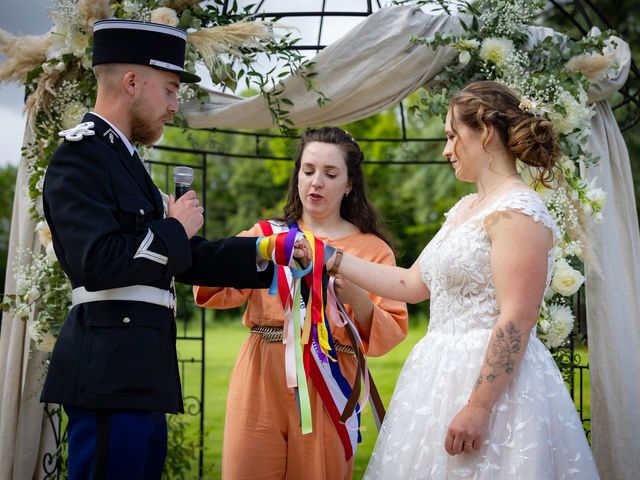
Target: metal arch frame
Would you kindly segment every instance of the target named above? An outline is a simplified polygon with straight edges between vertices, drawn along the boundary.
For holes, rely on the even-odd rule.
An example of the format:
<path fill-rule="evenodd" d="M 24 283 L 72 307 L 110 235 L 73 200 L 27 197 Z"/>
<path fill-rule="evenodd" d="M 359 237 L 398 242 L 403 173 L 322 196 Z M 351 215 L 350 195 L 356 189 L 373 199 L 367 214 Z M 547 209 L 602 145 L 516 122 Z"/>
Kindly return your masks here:
<path fill-rule="evenodd" d="M 566 19 L 584 35 L 587 35 L 590 28 L 596 25 L 595 19 L 608 29 L 615 30 L 615 28 L 595 5 L 591 0 L 571 0 L 563 4 L 558 0 L 547 0 Z M 633 59 L 631 61 L 629 78 L 625 84 L 619 91 L 622 96 L 622 100 L 611 108 L 615 111 L 624 107 L 632 105 L 636 110 L 634 117 L 628 124 L 621 126 L 621 131 L 626 131 L 633 127 L 640 122 L 640 70 Z M 570 6 L 574 6 L 579 17 L 569 12 L 566 7 Z M 585 23 L 581 23 L 580 18 Z"/>
<path fill-rule="evenodd" d="M 191 165 L 200 170 L 203 185 L 207 185 L 207 157 L 212 156 L 220 156 L 258 160 L 292 161 L 291 157 L 266 154 L 260 151 L 260 138 L 284 138 L 282 134 L 256 132 L 217 128 L 208 130 L 214 133 L 228 134 L 254 138 L 255 151 L 250 154 L 233 154 L 221 151 L 163 146 L 155 146 L 157 150 L 183 154 L 197 154 L 201 159 L 201 167 Z M 588 436 L 590 432 L 590 419 L 585 416 L 583 408 L 583 376 L 588 373 L 588 365 L 581 365 L 580 355 L 575 351 L 575 340 L 572 335 L 570 345 L 556 350 L 553 355 L 562 370 Z M 262 0 L 254 7 L 255 14 L 265 18 L 319 17 L 320 23 L 315 44 L 297 45 L 295 49 L 320 52 L 326 46 L 321 44 L 325 17 L 367 17 L 373 13 L 373 0 L 365 0 L 367 9 L 360 11 L 327 11 L 326 0 L 322 0 L 320 11 L 280 12 L 266 12 L 258 13 L 266 1 Z M 587 34 L 588 30 L 594 23 L 583 3 L 592 10 L 598 19 L 608 28 L 613 28 L 593 4 L 591 0 L 573 0 L 563 5 L 557 0 L 549 0 L 549 3 L 571 22 L 583 34 Z M 204 361 L 205 357 L 204 312 L 202 310 L 200 320 L 203 336 L 195 338 L 182 333 L 181 338 L 185 340 L 195 340 L 200 342 L 200 359 L 189 359 L 185 361 L 200 363 L 200 408 L 198 412 L 200 433 L 199 474 L 202 479 L 204 468 L 203 442 L 204 424 L 204 390 L 205 374 Z M 624 129 L 630 128 L 640 120 L 640 89 L 632 90 L 631 84 L 635 82 L 640 83 L 640 71 L 632 61 L 630 79 L 621 90 L 623 100 L 612 108 L 616 110 L 627 105 L 635 106 L 637 113 L 631 124 Z M 443 138 L 412 138 L 408 136 L 407 131 L 404 102 L 398 103 L 401 132 L 401 136 L 397 138 L 359 138 L 358 142 L 369 143 L 382 142 L 393 143 L 434 142 L 443 144 Z M 399 161 L 369 160 L 365 163 L 402 166 L 419 164 L 426 165 L 447 164 L 445 160 L 411 160 Z M 584 300 L 579 296 L 574 305 L 574 313 L 581 331 L 585 331 L 586 316 L 583 305 Z M 565 9 L 573 4 L 588 27 L 584 26 Z M 175 164 L 160 162 L 149 162 L 157 167 L 164 168 L 165 185 L 168 183 L 168 167 Z M 229 7 L 229 0 L 224 0 L 223 13 L 227 14 Z M 377 7 L 381 8 L 380 1 L 376 0 Z M 206 196 L 206 187 L 201 194 Z M 202 203 L 206 206 L 206 197 Z M 181 369 L 185 368 L 182 360 Z"/>

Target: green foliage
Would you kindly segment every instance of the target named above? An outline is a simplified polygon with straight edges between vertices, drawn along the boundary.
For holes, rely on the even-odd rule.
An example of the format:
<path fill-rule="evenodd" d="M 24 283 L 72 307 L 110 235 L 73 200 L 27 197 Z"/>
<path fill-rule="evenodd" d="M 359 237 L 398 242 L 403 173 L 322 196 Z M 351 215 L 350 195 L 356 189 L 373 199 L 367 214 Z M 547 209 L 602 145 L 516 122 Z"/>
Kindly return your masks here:
<path fill-rule="evenodd" d="M 168 440 L 168 449 L 164 471 L 162 477 L 165 480 L 183 480 L 196 478 L 197 474 L 194 470 L 193 460 L 199 457 L 200 451 L 200 446 L 198 430 L 193 427 L 188 416 L 182 414 L 178 415 L 167 414 Z"/>
<path fill-rule="evenodd" d="M 0 190 L 4 193 L 0 198 L 0 291 L 4 292 L 5 281 L 7 262 L 12 213 L 12 209 L 17 171 L 16 167 L 9 165 L 0 168 Z"/>

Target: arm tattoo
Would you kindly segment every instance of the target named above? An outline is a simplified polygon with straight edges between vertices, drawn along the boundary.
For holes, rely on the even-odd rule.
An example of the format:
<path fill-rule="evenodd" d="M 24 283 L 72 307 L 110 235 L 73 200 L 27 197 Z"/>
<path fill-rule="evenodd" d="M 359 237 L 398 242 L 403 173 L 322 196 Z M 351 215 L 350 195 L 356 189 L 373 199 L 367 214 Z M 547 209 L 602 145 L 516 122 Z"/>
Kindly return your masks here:
<path fill-rule="evenodd" d="M 503 373 L 509 375 L 513 374 L 516 366 L 516 360 L 512 357 L 519 352 L 521 348 L 521 338 L 522 332 L 513 322 L 509 321 L 505 329 L 498 329 L 488 351 L 486 361 L 487 365 L 491 368 L 491 372 L 485 377 L 488 382 L 492 383 Z M 479 386 L 483 379 L 481 375 L 476 384 L 476 388 Z"/>

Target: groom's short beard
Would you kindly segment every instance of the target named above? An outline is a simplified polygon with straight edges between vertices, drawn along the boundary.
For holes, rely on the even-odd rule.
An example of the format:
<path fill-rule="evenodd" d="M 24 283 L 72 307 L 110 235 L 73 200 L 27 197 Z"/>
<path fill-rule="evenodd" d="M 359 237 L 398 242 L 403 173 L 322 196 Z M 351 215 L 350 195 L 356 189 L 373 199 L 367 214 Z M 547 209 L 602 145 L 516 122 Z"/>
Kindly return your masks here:
<path fill-rule="evenodd" d="M 136 105 L 132 106 L 131 121 L 131 142 L 146 145 L 151 145 L 157 142 L 161 138 L 164 127 L 164 123 L 159 127 L 154 127 L 149 120 L 150 115 Z"/>

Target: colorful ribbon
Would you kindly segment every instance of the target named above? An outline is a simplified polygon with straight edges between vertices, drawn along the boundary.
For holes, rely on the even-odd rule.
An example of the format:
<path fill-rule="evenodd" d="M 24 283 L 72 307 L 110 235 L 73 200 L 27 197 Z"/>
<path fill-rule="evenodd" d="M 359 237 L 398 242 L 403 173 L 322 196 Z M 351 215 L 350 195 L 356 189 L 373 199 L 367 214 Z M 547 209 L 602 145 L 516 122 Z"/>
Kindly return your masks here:
<path fill-rule="evenodd" d="M 361 408 L 370 398 L 373 402 L 374 416 L 379 429 L 384 413 L 381 401 L 367 367 L 361 341 L 356 326 L 337 299 L 333 286 L 333 278 L 328 279 L 326 291 L 322 280 L 327 278 L 324 268 L 325 261 L 333 255 L 334 249 L 313 236 L 312 232 L 301 231 L 296 224 L 288 226 L 266 222 L 259 222 L 265 236 L 257 238 L 256 251 L 259 258 L 273 261 L 276 266 L 269 291 L 270 295 L 279 295 L 284 312 L 283 341 L 285 345 L 285 371 L 288 387 L 294 389 L 299 409 L 302 434 L 312 432 L 311 408 L 307 381 L 309 377 L 316 389 L 344 447 L 346 460 L 351 459 L 361 438 L 359 428 Z M 353 387 L 340 371 L 329 322 L 345 328 L 356 353 L 358 366 Z M 305 237 L 312 250 L 312 262 L 305 268 L 300 268 L 293 256 L 296 241 Z M 360 383 L 364 382 L 364 392 Z"/>

